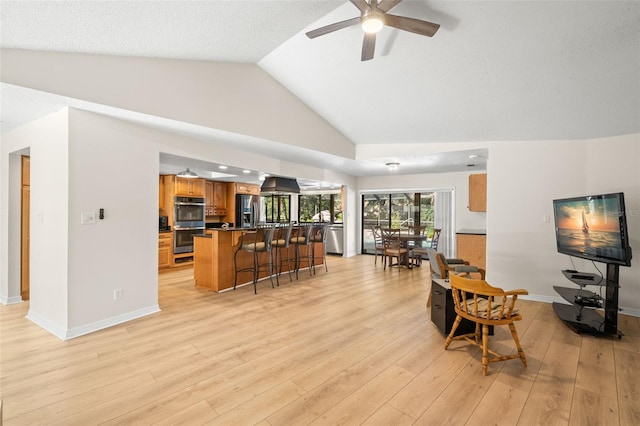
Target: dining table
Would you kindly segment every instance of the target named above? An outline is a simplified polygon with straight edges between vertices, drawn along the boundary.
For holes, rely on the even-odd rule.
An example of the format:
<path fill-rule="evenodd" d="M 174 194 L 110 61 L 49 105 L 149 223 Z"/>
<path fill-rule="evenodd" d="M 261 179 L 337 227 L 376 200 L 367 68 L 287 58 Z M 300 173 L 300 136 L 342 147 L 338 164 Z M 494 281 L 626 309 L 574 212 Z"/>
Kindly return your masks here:
<path fill-rule="evenodd" d="M 409 249 L 409 243 L 412 242 L 415 244 L 421 243 L 426 241 L 427 242 L 430 240 L 427 235 L 421 234 L 417 234 L 407 231 L 402 230 L 398 233 L 388 238 L 400 241 L 401 245 Z M 393 264 L 389 266 L 403 266 L 407 268 L 407 269 L 411 269 L 415 266 L 420 266 L 418 265 L 412 265 L 410 261 L 409 254 L 409 250 L 406 255 L 405 255 L 400 259 L 399 264 Z M 383 241 L 385 236 L 383 231 Z"/>

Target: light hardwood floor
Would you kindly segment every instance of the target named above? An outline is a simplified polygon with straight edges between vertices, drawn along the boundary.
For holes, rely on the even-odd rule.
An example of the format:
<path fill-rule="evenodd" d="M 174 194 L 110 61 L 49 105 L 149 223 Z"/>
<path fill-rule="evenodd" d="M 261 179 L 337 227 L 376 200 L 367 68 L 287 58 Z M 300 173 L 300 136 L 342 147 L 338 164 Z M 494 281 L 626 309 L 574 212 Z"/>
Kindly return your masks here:
<path fill-rule="evenodd" d="M 328 257 L 329 273 L 320 268 L 314 278 L 302 272 L 299 281 L 282 279 L 280 288 L 272 289 L 268 281 L 259 282 L 257 296 L 250 286 L 220 294 L 194 288 L 191 269 L 159 275 L 160 313 L 64 342 L 25 319 L 28 303 L 0 307 L 1 334 L 0 397 L 3 401 L 4 426 L 19 425 L 165 424 L 274 425 L 335 424 L 394 425 L 428 424 L 581 425 L 640 425 L 640 325 L 637 317 L 620 316 L 620 327 L 626 335 L 622 340 L 576 335 L 557 319 L 549 304 L 523 300 L 520 306 L 524 319 L 516 324 L 529 364 L 524 369 L 518 359 L 489 365 L 489 376 L 482 377 L 479 350 L 458 341 L 444 352 L 444 338 L 431 322 L 424 303 L 431 284 L 427 267 L 405 270 L 377 268 L 371 255 L 348 258 Z M 500 351 L 514 348 L 507 329 L 498 329 L 489 344 Z"/>

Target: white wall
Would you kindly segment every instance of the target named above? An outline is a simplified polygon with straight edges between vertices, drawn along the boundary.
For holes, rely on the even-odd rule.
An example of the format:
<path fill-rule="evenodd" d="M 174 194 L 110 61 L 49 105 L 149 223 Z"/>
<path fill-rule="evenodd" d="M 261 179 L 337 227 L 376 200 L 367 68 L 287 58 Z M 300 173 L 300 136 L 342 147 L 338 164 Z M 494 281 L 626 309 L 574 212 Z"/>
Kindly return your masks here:
<path fill-rule="evenodd" d="M 7 83 L 147 114 L 302 147 L 350 158 L 354 158 L 355 148 L 353 143 L 292 94 L 256 64 L 224 63 L 213 62 L 63 53 L 8 49 L 2 49 L 1 81 Z"/>
<path fill-rule="evenodd" d="M 487 235 L 487 278 L 490 283 L 505 288 L 527 288 L 532 298 L 539 300 L 561 300 L 553 289 L 553 285 L 572 286 L 561 274 L 561 269 L 573 269 L 569 257 L 556 251 L 552 199 L 593 194 L 624 192 L 630 240 L 635 256 L 630 267 L 620 267 L 620 283 L 619 304 L 629 312 L 640 316 L 640 168 L 640 134 L 622 136 L 584 141 L 501 142 L 491 144 L 489 149 Z M 576 269 L 588 272 L 597 272 L 591 263 L 576 259 Z M 551 218 L 549 222 L 542 221 L 546 214 Z M 604 271 L 605 265 L 597 262 L 598 267 Z"/>
<path fill-rule="evenodd" d="M 106 321 L 120 322 L 116 318 L 130 318 L 158 310 L 157 263 L 157 221 L 159 156 L 157 146 L 144 130 L 126 123 L 77 110 L 70 109 L 69 158 L 69 221 L 69 327 L 71 336 L 100 327 Z M 104 220 L 98 219 L 95 225 L 81 225 L 81 212 L 98 213 L 100 208 L 104 208 Z M 114 289 L 123 289 L 122 300 L 114 301 Z"/>

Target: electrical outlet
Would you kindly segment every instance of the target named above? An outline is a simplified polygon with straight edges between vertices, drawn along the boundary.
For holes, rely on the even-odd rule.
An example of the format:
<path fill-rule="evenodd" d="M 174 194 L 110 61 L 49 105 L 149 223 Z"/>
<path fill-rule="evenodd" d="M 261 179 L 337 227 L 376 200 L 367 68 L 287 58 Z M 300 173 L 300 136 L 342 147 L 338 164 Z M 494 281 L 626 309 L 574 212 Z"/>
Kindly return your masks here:
<path fill-rule="evenodd" d="M 114 301 L 118 301 L 122 299 L 123 295 L 123 291 L 120 287 L 119 289 L 114 289 L 113 295 L 113 299 Z"/>

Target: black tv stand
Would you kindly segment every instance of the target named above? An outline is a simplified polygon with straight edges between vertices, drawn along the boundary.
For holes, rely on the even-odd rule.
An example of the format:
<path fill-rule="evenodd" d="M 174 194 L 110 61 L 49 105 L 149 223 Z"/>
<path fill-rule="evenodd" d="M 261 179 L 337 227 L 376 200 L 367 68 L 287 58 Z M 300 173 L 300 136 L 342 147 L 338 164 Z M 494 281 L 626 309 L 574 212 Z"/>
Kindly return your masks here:
<path fill-rule="evenodd" d="M 553 308 L 558 317 L 566 323 L 574 332 L 597 335 L 617 335 L 620 340 L 623 334 L 617 327 L 618 313 L 619 265 L 613 264 L 607 264 L 607 274 L 605 279 L 599 275 L 569 270 L 562 270 L 565 277 L 580 287 L 579 288 L 553 287 L 570 305 L 554 302 Z M 593 292 L 583 288 L 588 285 L 605 286 L 606 294 L 604 298 Z M 604 316 L 596 310 L 604 308 Z"/>

